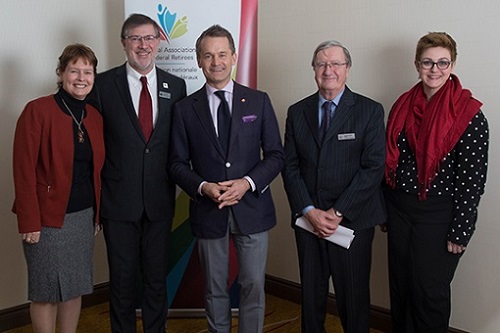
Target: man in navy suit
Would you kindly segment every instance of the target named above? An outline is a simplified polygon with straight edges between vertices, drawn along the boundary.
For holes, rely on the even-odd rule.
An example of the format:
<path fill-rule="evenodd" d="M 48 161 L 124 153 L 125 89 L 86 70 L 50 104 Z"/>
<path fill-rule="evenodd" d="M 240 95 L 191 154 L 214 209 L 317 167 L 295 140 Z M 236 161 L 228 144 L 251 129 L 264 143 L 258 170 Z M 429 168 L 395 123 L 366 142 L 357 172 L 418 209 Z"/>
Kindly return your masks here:
<path fill-rule="evenodd" d="M 217 24 L 202 32 L 196 43 L 197 61 L 206 79 L 206 84 L 199 90 L 177 104 L 174 109 L 169 168 L 172 179 L 190 196 L 190 222 L 193 233 L 197 239 L 202 270 L 204 274 L 206 314 L 210 332 L 231 333 L 231 312 L 228 286 L 229 252 L 229 243 L 231 236 L 234 242 L 238 260 L 240 292 L 239 321 L 239 332 L 262 333 L 265 301 L 264 284 L 268 244 L 268 232 L 276 223 L 274 206 L 268 185 L 282 170 L 284 155 L 278 125 L 269 97 L 266 93 L 245 87 L 231 80 L 231 71 L 237 60 L 233 38 L 229 32 Z"/>
<path fill-rule="evenodd" d="M 291 106 L 287 114 L 285 138 L 285 165 L 282 176 L 292 212 L 292 224 L 295 229 L 302 289 L 302 332 L 313 333 L 323 333 L 330 277 L 332 277 L 338 310 L 345 333 L 369 333 L 370 295 L 369 286 L 371 262 L 371 250 L 374 233 L 374 226 L 385 222 L 386 214 L 380 186 L 384 172 L 385 150 L 384 114 L 381 104 L 351 91 L 345 84 L 352 64 L 349 51 L 337 41 L 328 41 L 319 45 L 314 52 L 312 63 L 319 91 Z M 355 237 L 348 250 L 324 239 L 333 234 L 339 225 L 354 229 Z M 295 226 L 295 220 L 303 215 L 314 228 L 314 234 Z"/>
<path fill-rule="evenodd" d="M 185 81 L 156 68 L 154 61 L 159 43 L 159 28 L 155 21 L 145 15 L 133 14 L 122 24 L 121 41 L 127 57 L 125 64 L 98 75 L 95 86 L 99 107 L 103 115 L 106 158 L 102 174 L 101 212 L 107 249 L 110 274 L 110 312 L 112 332 L 136 332 L 136 306 L 141 305 L 144 332 L 155 333 L 165 332 L 168 305 L 166 285 L 167 267 L 167 247 L 175 205 L 175 183 L 168 178 L 167 171 L 168 150 L 171 124 L 171 112 L 175 102 L 186 96 Z M 138 273 L 142 282 L 139 304 L 137 298 Z"/>

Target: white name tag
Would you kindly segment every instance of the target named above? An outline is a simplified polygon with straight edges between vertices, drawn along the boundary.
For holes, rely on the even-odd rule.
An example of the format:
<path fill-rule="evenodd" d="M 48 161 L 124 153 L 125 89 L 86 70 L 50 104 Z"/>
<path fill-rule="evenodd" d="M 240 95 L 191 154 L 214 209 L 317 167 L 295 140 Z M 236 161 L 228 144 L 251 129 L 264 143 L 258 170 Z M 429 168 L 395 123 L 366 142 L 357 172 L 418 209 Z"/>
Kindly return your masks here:
<path fill-rule="evenodd" d="M 171 93 L 162 91 L 159 92 L 159 97 L 162 98 L 170 99 L 171 97 Z"/>
<path fill-rule="evenodd" d="M 338 134 L 338 139 L 339 141 L 344 140 L 354 140 L 355 138 L 355 133 L 341 133 L 343 134 Z"/>

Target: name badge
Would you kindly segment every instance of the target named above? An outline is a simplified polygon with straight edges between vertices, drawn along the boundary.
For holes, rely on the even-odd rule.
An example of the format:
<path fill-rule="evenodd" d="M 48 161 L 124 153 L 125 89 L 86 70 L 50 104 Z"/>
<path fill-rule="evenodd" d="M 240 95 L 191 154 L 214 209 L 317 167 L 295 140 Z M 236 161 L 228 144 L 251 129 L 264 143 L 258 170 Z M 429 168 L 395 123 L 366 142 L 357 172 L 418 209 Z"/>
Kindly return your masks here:
<path fill-rule="evenodd" d="M 348 140 L 354 140 L 355 138 L 355 133 L 341 133 L 343 134 L 338 134 L 338 139 L 339 141 Z"/>
<path fill-rule="evenodd" d="M 159 92 L 159 97 L 162 98 L 171 99 L 171 93 L 162 91 Z"/>

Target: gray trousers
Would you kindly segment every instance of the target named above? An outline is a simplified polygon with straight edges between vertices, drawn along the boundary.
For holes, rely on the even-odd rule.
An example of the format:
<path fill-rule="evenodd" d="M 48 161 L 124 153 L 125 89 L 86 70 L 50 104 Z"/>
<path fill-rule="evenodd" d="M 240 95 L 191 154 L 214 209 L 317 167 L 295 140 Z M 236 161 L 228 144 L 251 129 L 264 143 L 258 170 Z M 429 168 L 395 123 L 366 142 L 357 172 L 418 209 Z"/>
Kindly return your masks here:
<path fill-rule="evenodd" d="M 205 285 L 205 307 L 209 332 L 226 333 L 231 333 L 231 308 L 228 282 L 229 278 L 229 250 L 230 238 L 232 237 L 236 250 L 238 265 L 238 282 L 240 286 L 239 323 L 238 333 L 262 333 L 265 310 L 265 293 L 264 289 L 266 264 L 268 248 L 268 231 L 249 235 L 242 235 L 230 217 L 230 226 L 225 237 L 216 239 L 198 239 L 198 247 Z"/>

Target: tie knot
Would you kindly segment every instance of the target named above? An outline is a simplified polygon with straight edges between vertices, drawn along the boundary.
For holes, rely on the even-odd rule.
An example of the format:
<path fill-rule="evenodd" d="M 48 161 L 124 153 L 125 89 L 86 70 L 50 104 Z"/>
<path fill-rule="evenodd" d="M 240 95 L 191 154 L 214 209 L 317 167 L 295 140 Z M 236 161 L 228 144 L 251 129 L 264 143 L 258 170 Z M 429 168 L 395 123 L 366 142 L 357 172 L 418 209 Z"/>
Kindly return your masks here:
<path fill-rule="evenodd" d="M 223 90 L 219 90 L 215 92 L 215 95 L 220 99 L 224 101 L 225 99 L 225 92 Z"/>
<path fill-rule="evenodd" d="M 326 111 L 331 111 L 332 105 L 334 105 L 334 102 L 332 101 L 325 101 L 322 106 L 325 111 L 328 110 Z"/>
<path fill-rule="evenodd" d="M 145 76 L 141 76 L 140 80 L 143 86 L 147 86 L 147 77 Z"/>

